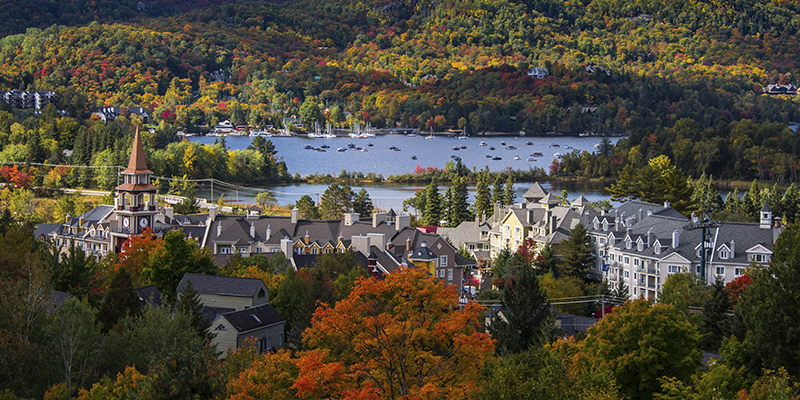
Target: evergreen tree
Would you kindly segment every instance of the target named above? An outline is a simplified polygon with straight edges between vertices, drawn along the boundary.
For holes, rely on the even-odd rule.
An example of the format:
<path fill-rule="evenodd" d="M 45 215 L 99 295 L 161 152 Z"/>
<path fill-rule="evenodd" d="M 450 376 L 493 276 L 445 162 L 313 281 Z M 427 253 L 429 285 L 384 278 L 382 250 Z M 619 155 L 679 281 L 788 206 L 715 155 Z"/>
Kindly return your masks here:
<path fill-rule="evenodd" d="M 106 333 L 116 325 L 119 319 L 129 315 L 137 316 L 141 309 L 142 304 L 135 292 L 133 287 L 131 275 L 122 265 L 118 269 L 114 274 L 104 299 L 98 311 L 97 319 L 102 325 L 102 333 Z"/>
<path fill-rule="evenodd" d="M 725 200 L 725 208 L 728 212 L 737 214 L 741 213 L 742 204 L 741 203 L 741 199 L 737 188 L 735 188 L 734 191 L 729 193 Z"/>
<path fill-rule="evenodd" d="M 705 300 L 703 304 L 702 321 L 703 349 L 711 351 L 717 351 L 723 339 L 730 335 L 730 318 L 727 314 L 732 310 L 732 305 L 730 299 L 730 294 L 726 287 L 723 279 L 717 279 L 710 289 L 709 295 Z"/>
<path fill-rule="evenodd" d="M 516 197 L 513 186 L 513 180 L 511 175 L 509 174 L 506 181 L 505 185 L 504 198 L 504 204 L 511 205 L 515 203 Z"/>
<path fill-rule="evenodd" d="M 212 322 L 207 319 L 203 313 L 203 306 L 200 300 L 199 294 L 189 279 L 187 284 L 183 291 L 179 294 L 179 298 L 175 308 L 189 317 L 191 325 L 198 337 L 207 340 L 211 339 L 212 335 L 209 330 Z"/>
<path fill-rule="evenodd" d="M 442 199 L 443 201 L 443 213 L 442 218 L 448 222 L 447 226 L 454 227 L 453 223 L 454 219 L 453 212 L 453 205 L 452 198 L 453 196 L 452 185 L 447 188 Z M 458 179 L 458 177 L 454 177 L 453 179 Z"/>
<path fill-rule="evenodd" d="M 563 256 L 561 260 L 562 261 L 561 270 L 563 276 L 569 276 L 581 279 L 585 279 L 590 267 L 594 261 L 594 257 L 591 253 L 591 245 L 590 238 L 585 227 L 581 223 L 571 229 L 569 239 L 562 243 L 561 246 Z"/>
<path fill-rule="evenodd" d="M 345 213 L 352 211 L 354 194 L 348 185 L 340 186 L 335 183 L 330 185 L 323 194 L 321 200 L 319 208 L 320 215 L 322 219 L 342 219 Z"/>
<path fill-rule="evenodd" d="M 359 213 L 360 217 L 370 217 L 374 209 L 372 201 L 366 189 L 362 188 L 358 193 L 356 193 L 353 199 L 353 208 L 354 212 Z"/>
<path fill-rule="evenodd" d="M 320 217 L 319 211 L 313 199 L 308 195 L 304 195 L 296 202 L 295 206 L 299 212 L 299 218 L 304 219 L 319 219 Z"/>
<path fill-rule="evenodd" d="M 504 204 L 505 198 L 503 183 L 499 175 L 495 179 L 492 190 L 492 194 L 491 201 L 492 205 L 497 203 Z"/>
<path fill-rule="evenodd" d="M 799 191 L 793 182 L 787 189 L 783 196 L 782 201 L 783 220 L 787 223 L 793 224 L 800 221 L 800 189 Z"/>
<path fill-rule="evenodd" d="M 692 201 L 699 210 L 700 211 L 710 214 L 723 208 L 724 204 L 722 199 L 716 188 L 716 186 L 713 181 L 713 177 L 707 177 L 704 172 L 694 186 L 692 194 Z"/>
<path fill-rule="evenodd" d="M 465 178 L 455 178 L 451 186 L 452 194 L 448 205 L 451 211 L 450 221 L 450 226 L 454 227 L 457 226 L 464 221 L 472 219 L 470 214 L 469 205 L 467 201 L 468 197 L 468 190 L 465 182 Z"/>
<path fill-rule="evenodd" d="M 757 180 L 753 180 L 753 181 L 747 193 L 743 196 L 742 203 L 742 213 L 751 218 L 757 217 L 759 212 L 763 206 L 763 202 L 761 198 L 761 189 L 759 184 Z"/>
<path fill-rule="evenodd" d="M 553 329 L 553 322 L 546 294 L 539 284 L 538 279 L 531 268 L 521 267 L 504 290 L 501 299 L 501 311 L 504 318 L 497 314 L 492 318 L 491 324 L 488 329 L 493 338 L 497 339 L 496 348 L 496 353 L 501 356 L 523 352 L 534 346 L 538 347 L 550 340 L 550 333 Z"/>
<path fill-rule="evenodd" d="M 441 196 L 438 191 L 438 187 L 435 178 L 433 178 L 430 184 L 426 188 L 426 204 L 424 218 L 425 226 L 438 226 L 442 216 L 442 201 Z"/>
<path fill-rule="evenodd" d="M 482 171 L 479 175 L 476 190 L 476 200 L 475 204 L 476 212 L 480 218 L 485 214 L 487 218 L 491 216 L 492 212 L 491 197 L 488 184 L 488 176 Z"/>
<path fill-rule="evenodd" d="M 540 251 L 538 256 L 534 262 L 535 271 L 539 274 L 544 274 L 549 272 L 554 273 L 557 265 L 556 260 L 555 253 L 550 242 L 546 242 Z"/>

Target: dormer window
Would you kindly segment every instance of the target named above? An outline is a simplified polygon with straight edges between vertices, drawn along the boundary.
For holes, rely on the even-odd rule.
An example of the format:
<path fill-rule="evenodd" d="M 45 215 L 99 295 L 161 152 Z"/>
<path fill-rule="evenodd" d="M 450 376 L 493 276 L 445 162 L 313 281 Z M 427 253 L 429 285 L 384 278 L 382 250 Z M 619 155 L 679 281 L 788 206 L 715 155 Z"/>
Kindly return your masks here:
<path fill-rule="evenodd" d="M 729 252 L 726 250 L 721 250 L 719 253 L 720 260 L 721 259 L 728 259 L 729 257 Z"/>
<path fill-rule="evenodd" d="M 219 325 L 219 326 L 215 328 L 215 330 L 220 331 L 227 331 L 227 328 L 222 324 Z"/>
<path fill-rule="evenodd" d="M 637 250 L 639 251 L 643 251 L 644 245 L 644 243 L 640 241 L 638 242 L 637 243 Z"/>
<path fill-rule="evenodd" d="M 654 248 L 654 253 L 656 254 L 660 254 L 661 252 L 661 247 L 659 243 L 656 243 L 655 247 Z"/>
<path fill-rule="evenodd" d="M 629 237 L 628 239 L 627 237 L 626 242 L 626 249 L 631 249 L 632 245 L 632 242 Z"/>
<path fill-rule="evenodd" d="M 608 222 L 609 221 L 605 220 L 603 222 L 603 231 L 607 231 L 608 229 Z"/>
<path fill-rule="evenodd" d="M 594 230 L 598 230 L 599 228 L 599 222 L 598 220 L 594 220 L 593 223 L 593 228 Z"/>

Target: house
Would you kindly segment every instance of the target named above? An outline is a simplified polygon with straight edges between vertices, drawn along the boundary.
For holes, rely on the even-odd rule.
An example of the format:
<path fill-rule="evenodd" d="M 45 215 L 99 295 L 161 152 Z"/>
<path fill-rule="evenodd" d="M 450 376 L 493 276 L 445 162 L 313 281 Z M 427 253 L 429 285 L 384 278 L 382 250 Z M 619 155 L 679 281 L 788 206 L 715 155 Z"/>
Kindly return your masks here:
<path fill-rule="evenodd" d="M 179 295 L 184 290 L 190 282 L 199 295 L 200 303 L 210 306 L 230 308 L 238 310 L 269 304 L 269 290 L 261 279 L 232 277 L 187 273 L 178 284 L 176 291 Z"/>
<path fill-rule="evenodd" d="M 417 249 L 408 255 L 408 261 L 414 265 L 425 270 L 439 281 L 449 285 L 455 285 L 459 288 L 459 292 L 463 294 L 464 285 L 469 282 L 472 276 L 471 272 L 476 266 L 476 262 L 469 259 L 458 253 L 457 249 L 444 238 L 440 236 L 431 236 L 432 241 L 429 247 L 426 241 L 422 241 Z"/>
<path fill-rule="evenodd" d="M 280 350 L 283 346 L 284 339 L 285 319 L 267 303 L 258 306 L 220 314 L 212 321 L 210 330 L 215 336 L 213 341 L 217 346 L 218 351 L 235 350 L 242 346 L 248 340 L 255 340 L 259 351 L 263 352 Z M 223 352 L 221 358 L 226 357 Z"/>
<path fill-rule="evenodd" d="M 792 84 L 771 84 L 764 88 L 764 93 L 770 95 L 797 95 L 797 87 Z"/>
<path fill-rule="evenodd" d="M 528 68 L 527 75 L 532 77 L 535 79 L 544 79 L 549 73 L 548 69 L 543 67 L 534 67 L 529 69 Z"/>
<path fill-rule="evenodd" d="M 92 116 L 97 118 L 106 123 L 114 120 L 120 116 L 130 116 L 132 115 L 137 117 L 145 124 L 150 123 L 151 115 L 148 109 L 141 107 L 120 107 L 103 107 L 96 110 L 92 113 Z"/>
<path fill-rule="evenodd" d="M 631 298 L 657 298 L 663 283 L 669 275 L 680 272 L 691 272 L 711 283 L 718 279 L 727 283 L 744 274 L 751 263 L 767 266 L 773 253 L 773 245 L 782 229 L 773 224 L 771 210 L 766 206 L 761 210 L 760 223 L 724 222 L 706 229 L 706 238 L 702 238 L 702 229 L 693 229 L 698 223 L 698 217 L 687 218 L 672 208 L 668 202 L 663 205 L 634 201 L 622 205 L 609 214 L 596 216 L 587 228 L 591 237 L 597 261 L 594 269 L 599 270 L 612 289 L 628 288 Z M 701 261 L 705 258 L 706 263 L 705 277 L 702 274 Z"/>
<path fill-rule="evenodd" d="M 22 91 L 12 90 L 10 91 L 0 92 L 0 97 L 13 108 L 24 109 L 31 109 L 42 110 L 49 104 L 55 104 L 57 100 L 57 95 L 51 91 Z"/>
<path fill-rule="evenodd" d="M 162 306 L 164 304 L 161 293 L 155 286 L 149 285 L 151 286 L 147 286 L 134 289 L 134 293 L 138 298 L 142 305 L 142 309 L 143 307 L 148 306 L 155 308 Z"/>

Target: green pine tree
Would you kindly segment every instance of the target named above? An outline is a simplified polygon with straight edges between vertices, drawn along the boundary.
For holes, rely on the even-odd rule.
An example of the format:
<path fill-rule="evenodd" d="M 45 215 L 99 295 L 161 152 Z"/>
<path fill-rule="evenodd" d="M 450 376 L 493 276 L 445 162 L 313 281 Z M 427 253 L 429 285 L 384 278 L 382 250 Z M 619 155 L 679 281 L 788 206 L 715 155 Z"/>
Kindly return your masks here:
<path fill-rule="evenodd" d="M 513 182 L 512 176 L 509 174 L 506 181 L 505 185 L 504 196 L 504 204 L 510 205 L 514 204 L 516 199 L 516 195 L 514 191 Z"/>
<path fill-rule="evenodd" d="M 730 192 L 727 196 L 725 200 L 725 204 L 724 206 L 727 211 L 731 213 L 737 214 L 741 213 L 742 204 L 741 203 L 741 199 L 737 188 L 735 188 L 733 192 Z"/>
<path fill-rule="evenodd" d="M 569 276 L 581 279 L 585 279 L 589 269 L 594 261 L 594 257 L 591 253 L 591 245 L 590 238 L 585 227 L 581 223 L 571 229 L 569 239 L 563 242 L 561 246 L 563 256 L 561 260 L 562 261 L 561 270 L 563 276 Z"/>
<path fill-rule="evenodd" d="M 520 353 L 548 342 L 551 338 L 550 333 L 553 329 L 553 321 L 545 291 L 540 287 L 538 279 L 531 268 L 521 267 L 503 291 L 501 298 L 501 311 L 504 318 L 499 315 L 495 315 L 488 329 L 493 338 L 497 339 L 496 352 L 500 356 Z"/>
<path fill-rule="evenodd" d="M 782 199 L 783 218 L 784 222 L 792 224 L 800 221 L 800 189 L 799 191 L 793 182 L 785 192 Z"/>
<path fill-rule="evenodd" d="M 124 267 L 120 267 L 114 274 L 104 299 L 99 309 L 97 318 L 102 324 L 101 329 L 104 334 L 114 327 L 121 318 L 130 315 L 137 316 L 140 312 L 142 303 L 134 292 L 131 276 Z"/>
<path fill-rule="evenodd" d="M 198 337 L 207 340 L 213 338 L 209 330 L 212 322 L 207 319 L 202 312 L 203 306 L 199 298 L 199 294 L 192 284 L 190 279 L 183 291 L 179 294 L 179 298 L 175 308 L 189 317 L 193 328 Z"/>
<path fill-rule="evenodd" d="M 442 216 L 442 201 L 441 196 L 438 191 L 438 186 L 434 177 L 430 183 L 426 188 L 426 204 L 424 217 L 425 225 L 428 226 L 438 226 Z"/>
<path fill-rule="evenodd" d="M 499 175 L 495 179 L 492 190 L 492 195 L 491 199 L 492 199 L 491 203 L 494 204 L 498 203 L 504 204 L 505 198 L 503 183 Z"/>
<path fill-rule="evenodd" d="M 488 184 L 488 176 L 482 171 L 478 176 L 478 180 L 476 190 L 476 197 L 475 208 L 479 217 L 485 214 L 487 218 L 491 216 L 492 212 L 491 197 Z"/>
<path fill-rule="evenodd" d="M 319 219 L 320 217 L 319 211 L 313 199 L 308 195 L 304 195 L 296 202 L 295 206 L 299 212 L 299 218 L 304 219 Z"/>
<path fill-rule="evenodd" d="M 457 226 L 464 221 L 472 219 L 470 214 L 469 205 L 467 201 L 468 197 L 468 190 L 465 182 L 465 178 L 455 178 L 451 187 L 452 189 L 452 194 L 449 205 L 451 212 L 450 226 L 453 227 Z"/>
<path fill-rule="evenodd" d="M 723 338 L 730 336 L 730 318 L 728 313 L 732 311 L 732 305 L 730 299 L 730 294 L 726 287 L 723 279 L 716 279 L 715 284 L 710 287 L 709 294 L 703 305 L 701 331 L 703 334 L 703 349 L 711 351 L 716 351 L 718 350 Z"/>

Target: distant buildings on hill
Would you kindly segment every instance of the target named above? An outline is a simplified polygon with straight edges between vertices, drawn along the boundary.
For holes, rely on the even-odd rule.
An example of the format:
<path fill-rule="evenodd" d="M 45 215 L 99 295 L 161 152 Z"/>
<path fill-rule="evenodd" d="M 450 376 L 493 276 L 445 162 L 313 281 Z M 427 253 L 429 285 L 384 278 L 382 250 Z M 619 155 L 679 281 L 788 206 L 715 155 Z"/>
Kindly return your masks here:
<path fill-rule="evenodd" d="M 55 104 L 57 100 L 56 93 L 51 91 L 24 91 L 12 90 L 8 91 L 0 92 L 3 100 L 13 108 L 22 109 L 33 109 L 40 110 L 49 104 Z"/>

